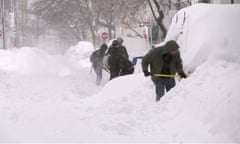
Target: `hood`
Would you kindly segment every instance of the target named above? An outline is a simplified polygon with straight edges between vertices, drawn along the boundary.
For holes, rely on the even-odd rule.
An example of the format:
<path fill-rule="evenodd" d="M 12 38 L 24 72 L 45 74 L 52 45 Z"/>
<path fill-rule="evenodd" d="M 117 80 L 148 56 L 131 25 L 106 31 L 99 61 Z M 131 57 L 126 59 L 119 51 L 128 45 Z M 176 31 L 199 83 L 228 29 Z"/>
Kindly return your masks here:
<path fill-rule="evenodd" d="M 179 46 L 176 42 L 177 41 L 171 40 L 167 42 L 163 48 L 163 54 L 167 54 L 173 51 L 178 50 Z"/>

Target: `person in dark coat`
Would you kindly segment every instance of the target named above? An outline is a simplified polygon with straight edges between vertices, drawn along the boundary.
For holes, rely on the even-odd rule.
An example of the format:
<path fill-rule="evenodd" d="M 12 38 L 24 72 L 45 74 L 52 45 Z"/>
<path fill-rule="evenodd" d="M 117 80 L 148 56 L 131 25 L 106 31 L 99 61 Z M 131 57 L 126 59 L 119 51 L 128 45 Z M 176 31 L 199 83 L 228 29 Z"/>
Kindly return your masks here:
<path fill-rule="evenodd" d="M 129 61 L 125 54 L 127 53 L 123 52 L 117 39 L 112 42 L 112 44 L 108 51 L 107 55 L 109 55 L 108 62 L 110 73 L 110 80 L 119 76 L 127 75 L 128 74 L 132 74 L 134 70 L 133 64 Z"/>
<path fill-rule="evenodd" d="M 133 74 L 134 70 L 134 66 L 132 62 L 127 59 L 123 57 L 120 59 L 120 74 L 119 75 L 121 76 L 131 74 Z"/>
<path fill-rule="evenodd" d="M 119 44 L 119 50 L 121 58 L 120 61 L 120 74 L 121 76 L 129 74 L 132 74 L 134 71 L 134 64 L 129 60 L 129 56 L 126 48 L 123 44 L 124 41 L 123 38 L 119 37 L 118 36 L 117 40 Z"/>
<path fill-rule="evenodd" d="M 108 48 L 106 44 L 102 44 L 100 48 L 100 49 L 97 50 L 92 53 L 90 57 L 90 60 L 92 64 L 92 68 L 93 68 L 95 72 L 97 77 L 96 80 L 96 84 L 99 85 L 101 83 L 102 77 L 103 62 L 103 58 L 107 49 Z"/>
<path fill-rule="evenodd" d="M 109 49 L 107 53 L 108 56 L 109 54 L 108 62 L 110 73 L 110 80 L 111 80 L 116 77 L 119 76 L 120 68 L 120 59 L 119 44 L 117 40 L 113 40 L 112 44 Z"/>
<path fill-rule="evenodd" d="M 178 52 L 179 45 L 173 40 L 169 40 L 164 46 L 156 48 L 151 49 L 143 58 L 142 63 L 142 69 L 144 73 L 145 76 L 149 76 L 151 75 L 152 80 L 155 85 L 157 98 L 156 96 L 156 101 L 159 101 L 160 99 L 164 94 L 165 88 L 167 92 L 168 91 L 175 86 L 175 81 L 174 77 L 165 77 L 164 75 L 170 76 L 170 75 L 174 76 L 177 72 L 181 77 L 185 78 L 187 77 L 183 70 L 182 62 L 179 51 Z M 150 73 L 148 70 L 149 65 L 150 67 Z M 161 75 L 156 75 L 159 74 Z"/>
<path fill-rule="evenodd" d="M 129 59 L 129 56 L 126 48 L 123 44 L 124 41 L 123 38 L 119 37 L 118 36 L 117 40 L 119 44 L 119 49 L 121 50 L 119 50 L 122 57 L 126 59 Z"/>

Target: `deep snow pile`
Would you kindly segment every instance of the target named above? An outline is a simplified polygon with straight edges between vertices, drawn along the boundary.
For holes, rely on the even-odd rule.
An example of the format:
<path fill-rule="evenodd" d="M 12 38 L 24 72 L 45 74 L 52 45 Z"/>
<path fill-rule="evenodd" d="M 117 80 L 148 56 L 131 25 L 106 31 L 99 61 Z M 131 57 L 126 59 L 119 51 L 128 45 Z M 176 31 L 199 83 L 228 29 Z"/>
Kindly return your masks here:
<path fill-rule="evenodd" d="M 182 36 L 177 39 L 181 45 L 188 44 L 187 49 L 181 48 L 182 55 L 184 60 L 184 66 L 195 70 L 188 79 L 184 79 L 177 83 L 177 86 L 164 96 L 159 103 L 155 103 L 155 96 L 154 87 L 150 79 L 144 77 L 142 73 L 117 78 L 107 83 L 102 89 L 94 85 L 94 78 L 89 73 L 89 67 L 80 64 L 80 68 L 76 68 L 67 55 L 61 61 L 56 61 L 68 73 L 63 75 L 56 72 L 36 73 L 29 69 L 23 73 L 20 69 L 16 69 L 18 63 L 23 60 L 24 63 L 32 59 L 24 60 L 23 56 L 18 55 L 19 52 L 27 56 L 26 50 L 19 50 L 12 53 L 8 51 L 1 52 L 5 57 L 0 57 L 0 113 L 1 117 L 0 126 L 0 142 L 212 142 L 222 142 L 226 143 L 233 142 L 240 142 L 240 114 L 238 111 L 240 108 L 240 90 L 238 85 L 240 78 L 240 67 L 239 56 L 240 50 L 234 46 L 240 47 L 239 43 L 236 39 L 238 35 L 239 27 L 238 19 L 226 18 L 225 16 L 239 17 L 240 6 L 195 5 L 178 13 L 180 16 L 183 11 L 187 12 L 188 19 L 192 19 L 191 23 L 200 24 L 214 21 L 210 14 L 217 13 L 220 15 L 213 15 L 230 20 L 229 24 L 236 31 L 231 31 L 233 35 L 228 35 L 227 31 L 221 31 L 214 37 L 207 33 L 211 31 L 212 27 L 205 27 L 206 33 L 201 34 L 203 38 L 193 35 L 202 33 L 204 29 L 192 29 L 193 25 L 184 25 L 181 29 L 183 32 Z M 222 48 L 217 49 L 217 45 L 222 39 L 223 34 L 231 44 L 221 45 L 227 51 L 222 51 Z M 168 37 L 175 38 L 177 33 L 173 33 L 176 27 L 173 20 Z M 53 61 L 47 58 L 46 65 L 50 60 L 49 67 L 54 66 L 55 56 L 50 56 Z M 213 46 L 212 52 L 206 53 L 204 45 L 209 45 Z M 216 23 L 215 28 L 222 27 L 226 23 Z M 18 62 L 12 60 L 12 57 L 20 57 Z M 223 52 L 223 55 L 219 54 L 215 56 L 215 52 Z M 134 43 L 130 43 L 132 48 L 136 48 Z M 13 64 L 15 68 L 6 68 Z M 38 60 L 33 60 L 32 64 Z M 10 61 L 1 61 L 6 59 Z M 213 42 L 208 41 L 210 38 Z M 215 18 L 217 22 L 219 18 Z"/>
<path fill-rule="evenodd" d="M 70 68 L 65 60 L 59 55 L 51 56 L 49 55 L 44 51 L 37 48 L 24 47 L 20 49 L 15 48 L 5 51 L 0 49 L 0 70 L 8 71 L 11 72 L 15 72 L 25 74 L 33 74 L 31 73 L 38 74 L 49 74 L 66 75 L 71 71 Z"/>
<path fill-rule="evenodd" d="M 103 134 L 96 128 L 89 129 L 89 125 L 82 121 L 84 118 L 81 113 L 87 113 L 88 110 L 80 108 L 82 102 L 81 99 L 91 96 L 100 90 L 102 87 L 96 86 L 94 74 L 90 74 L 90 68 L 89 57 L 92 47 L 85 46 L 81 50 L 79 44 L 69 49 L 64 56 L 58 55 L 51 55 L 37 48 L 31 48 L 27 47 L 18 49 L 0 50 L 0 113 L 1 117 L 0 126 L 0 142 L 37 142 L 41 141 L 50 142 L 63 141 L 67 142 L 72 141 L 78 141 L 83 140 L 87 141 L 91 140 L 93 135 L 96 136 L 107 139 L 109 135 Z M 102 85 L 107 82 L 109 76 L 107 75 L 103 81 Z M 82 61 L 86 62 L 82 65 Z"/>
<path fill-rule="evenodd" d="M 77 45 L 73 46 L 67 50 L 64 54 L 67 58 L 68 57 L 72 62 L 76 62 L 81 65 L 79 66 L 86 67 L 90 67 L 91 64 L 89 60 L 89 57 L 91 54 L 95 49 L 92 43 L 87 41 L 80 41 Z"/>
<path fill-rule="evenodd" d="M 81 115 L 88 121 L 89 125 L 100 128 L 106 133 L 118 135 L 118 139 L 109 137 L 110 140 L 137 142 L 157 142 L 155 141 L 167 142 L 239 142 L 240 125 L 239 124 L 240 116 L 238 110 L 240 107 L 240 102 L 239 95 L 240 91 L 238 87 L 239 77 L 233 79 L 229 72 L 235 75 L 240 74 L 240 65 L 225 61 L 210 60 L 199 67 L 188 79 L 180 81 L 172 91 L 165 95 L 159 103 L 155 104 L 155 98 L 152 84 L 150 80 L 145 78 L 141 74 L 134 76 L 130 76 L 117 79 L 106 85 L 103 90 L 96 97 L 92 97 L 82 103 L 83 108 L 87 108 L 88 112 Z"/>
<path fill-rule="evenodd" d="M 172 21 L 172 23 L 169 29 L 168 34 L 166 39 L 176 39 L 179 43 L 181 47 L 181 51 L 183 59 L 186 69 L 190 70 L 194 70 L 198 66 L 206 61 L 210 57 L 217 57 L 220 59 L 224 59 L 228 61 L 238 62 L 240 61 L 239 52 L 240 40 L 239 42 L 240 31 L 239 27 L 240 23 L 240 16 L 238 15 L 240 12 L 240 5 L 216 5 L 198 4 L 191 7 L 182 10 L 175 15 Z"/>
<path fill-rule="evenodd" d="M 35 101 L 39 101 L 43 100 L 59 98 L 68 99 L 68 95 L 72 95 L 76 96 L 80 98 L 90 96 L 96 93 L 101 88 L 95 86 L 93 76 L 89 74 L 90 68 L 86 69 L 72 62 L 68 57 L 60 55 L 50 55 L 44 51 L 37 48 L 24 47 L 19 49 L 0 50 L 0 71 L 1 83 L 0 94 L 1 98 L 18 99 L 27 99 Z M 81 81 L 90 81 L 87 83 L 81 83 Z M 5 103 L 2 104 L 5 105 Z"/>
<path fill-rule="evenodd" d="M 115 134 L 123 138 L 119 141 L 132 141 L 127 138 L 131 137 L 133 141 L 138 141 L 191 142 L 240 142 L 240 124 L 237 122 L 240 121 L 240 114 L 238 110 L 240 107 L 240 103 L 238 83 L 240 79 L 240 63 L 239 59 L 240 49 L 236 49 L 240 46 L 238 39 L 239 35 L 240 16 L 239 18 L 240 9 L 240 5 L 196 5 L 179 12 L 175 17 L 169 31 L 167 39 L 177 39 L 181 46 L 181 52 L 186 70 L 195 70 L 193 74 L 187 79 L 183 80 L 157 104 L 154 104 L 154 87 L 149 79 L 145 79 L 142 75 L 128 76 L 114 80 L 107 84 L 101 92 L 97 96 L 97 98 L 90 98 L 84 101 L 85 103 L 84 107 L 90 103 L 94 104 L 88 107 L 90 110 L 89 115 L 83 114 L 90 123 L 96 127 L 100 127 L 103 131 Z M 177 15 L 180 22 L 181 20 L 181 15 L 186 15 L 185 24 L 175 23 Z M 180 37 L 179 32 L 184 32 Z M 224 26 L 224 30 L 220 31 Z"/>

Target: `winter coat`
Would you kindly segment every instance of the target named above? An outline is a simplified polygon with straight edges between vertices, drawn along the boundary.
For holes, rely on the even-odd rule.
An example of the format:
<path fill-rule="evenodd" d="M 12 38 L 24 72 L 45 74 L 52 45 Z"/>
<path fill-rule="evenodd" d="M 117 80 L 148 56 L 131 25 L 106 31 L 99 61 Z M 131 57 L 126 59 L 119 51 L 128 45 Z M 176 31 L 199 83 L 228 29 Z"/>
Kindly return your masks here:
<path fill-rule="evenodd" d="M 115 46 L 112 45 L 109 49 L 107 54 L 109 55 L 108 62 L 109 68 L 110 66 L 110 71 L 112 71 L 119 72 L 120 70 L 120 57 L 121 57 L 120 55 L 119 48 Z"/>
<path fill-rule="evenodd" d="M 107 48 L 107 45 L 104 44 L 100 47 L 101 48 L 97 50 L 92 53 L 90 57 L 90 61 L 92 62 L 92 65 L 94 69 L 97 68 L 102 68 L 103 63 L 103 59 L 105 52 Z"/>
<path fill-rule="evenodd" d="M 133 64 L 128 59 L 128 55 L 125 47 L 119 47 L 121 48 L 112 45 L 109 49 L 108 53 L 106 54 L 110 55 L 108 59 L 108 63 L 110 68 L 110 71 L 114 73 L 118 73 L 120 75 L 132 74 L 134 70 Z"/>
<path fill-rule="evenodd" d="M 134 72 L 134 67 L 133 63 L 124 57 L 123 56 L 120 60 L 120 75 L 124 75 L 131 74 Z"/>
<path fill-rule="evenodd" d="M 127 50 L 125 46 L 120 45 L 120 49 L 119 47 L 120 50 L 119 51 L 121 56 L 125 58 L 125 59 L 129 59 L 129 56 Z"/>
<path fill-rule="evenodd" d="M 178 45 L 174 44 L 169 44 L 171 45 L 167 45 L 160 47 L 152 49 L 143 57 L 142 64 L 142 68 L 143 72 L 146 71 L 148 71 L 148 67 L 150 64 L 150 72 L 153 74 L 152 79 L 153 80 L 159 79 L 157 78 L 159 77 L 155 77 L 154 74 L 161 74 L 163 70 L 162 68 L 163 68 L 164 63 L 163 56 L 168 54 L 173 51 L 177 51 L 178 52 L 174 55 L 171 55 L 171 59 L 169 62 L 168 66 L 169 70 L 169 74 L 184 73 L 182 67 L 182 62 L 179 51 L 178 50 Z"/>
<path fill-rule="evenodd" d="M 129 57 L 126 47 L 122 45 L 121 44 L 119 49 L 120 61 L 120 75 L 132 74 L 134 71 L 134 66 L 130 60 L 129 61 Z"/>

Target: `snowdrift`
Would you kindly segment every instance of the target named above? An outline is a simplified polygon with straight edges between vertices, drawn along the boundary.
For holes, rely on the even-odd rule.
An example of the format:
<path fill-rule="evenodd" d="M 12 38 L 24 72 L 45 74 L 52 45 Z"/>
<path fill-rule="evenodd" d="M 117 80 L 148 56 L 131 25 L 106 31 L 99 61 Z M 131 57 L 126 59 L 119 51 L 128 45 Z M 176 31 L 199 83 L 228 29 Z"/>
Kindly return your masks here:
<path fill-rule="evenodd" d="M 92 43 L 87 41 L 80 41 L 78 44 L 68 49 L 64 54 L 65 56 L 73 62 L 77 62 L 81 67 L 91 67 L 91 64 L 89 58 L 91 54 L 94 50 L 95 49 Z"/>
<path fill-rule="evenodd" d="M 90 110 L 86 119 L 92 119 L 91 124 L 103 130 L 123 138 L 119 141 L 129 141 L 128 137 L 131 137 L 134 142 L 138 141 L 159 142 L 222 142 L 226 143 L 233 142 L 240 142 L 240 114 L 238 110 L 240 107 L 240 102 L 238 85 L 240 70 L 240 49 L 237 49 L 240 45 L 239 41 L 240 29 L 238 28 L 240 24 L 240 5 L 208 5 L 200 4 L 182 10 L 174 17 L 166 40 L 173 39 L 177 40 L 180 44 L 185 70 L 196 71 L 187 79 L 185 79 L 178 83 L 176 87 L 164 96 L 159 103 L 155 104 L 155 95 L 154 88 L 150 80 L 144 78 L 140 75 L 122 77 L 109 82 L 104 88 L 96 97 L 87 99 L 85 104 L 91 103 Z"/>
<path fill-rule="evenodd" d="M 36 48 L 26 47 L 22 47 L 24 48 L 13 48 L 9 50 L 0 50 L 0 70 L 2 70 L 16 73 L 29 74 L 49 74 L 64 75 L 68 75 L 71 71 L 67 60 L 65 59 L 60 55 L 49 55 L 46 51 Z"/>
<path fill-rule="evenodd" d="M 240 72 L 239 49 L 235 48 L 239 46 L 239 5 L 195 5 L 179 12 L 174 18 L 166 39 L 177 39 L 181 46 L 181 51 L 185 67 L 194 71 L 188 79 L 184 79 L 177 83 L 176 87 L 164 96 L 159 103 L 155 103 L 155 96 L 154 87 L 150 79 L 144 77 L 142 73 L 117 78 L 109 82 L 102 88 L 94 85 L 94 78 L 89 75 L 89 62 L 87 57 L 94 47 L 84 45 L 80 52 L 76 52 L 77 46 L 69 50 L 61 60 L 54 64 L 56 57 L 47 55 L 37 50 L 25 48 L 17 50 L 0 51 L 0 114 L 1 118 L 0 125 L 0 142 L 168 142 L 177 142 L 240 143 L 240 111 L 240 90 L 238 84 L 240 80 Z M 87 60 L 80 63 L 81 69 L 68 68 L 69 64 L 64 61 L 71 57 L 75 61 Z M 69 71 L 69 75 L 58 75 L 60 69 L 54 65 L 60 65 L 63 71 Z M 130 42 L 129 47 L 134 51 L 136 44 Z M 229 31 L 220 30 L 226 26 Z M 183 21 L 184 11 L 186 17 L 184 23 Z M 76 57 L 75 53 L 81 53 Z"/>
<path fill-rule="evenodd" d="M 187 79 L 178 82 L 177 86 L 163 97 L 159 103 L 155 103 L 155 95 L 154 88 L 151 81 L 145 78 L 140 74 L 133 76 L 128 76 L 116 79 L 108 83 L 100 93 L 94 97 L 85 99 L 82 105 L 81 109 L 86 109 L 88 113 L 82 113 L 82 117 L 88 121 L 92 127 L 100 129 L 104 133 L 110 134 L 108 139 L 103 138 L 96 139 L 99 141 L 135 142 L 220 142 L 227 143 L 240 141 L 240 127 L 239 123 L 240 117 L 238 110 L 240 107 L 240 100 L 239 95 L 240 91 L 237 84 L 240 79 L 239 77 L 234 79 L 228 74 L 231 70 L 233 75 L 240 74 L 240 65 L 222 60 L 210 60 L 197 68 L 195 72 Z M 111 137 L 112 134 L 116 137 Z"/>
<path fill-rule="evenodd" d="M 240 9 L 240 5 L 219 5 L 197 4 L 191 7 L 183 9 L 175 15 L 173 19 L 166 39 L 173 39 L 177 40 L 181 47 L 181 51 L 185 67 L 189 70 L 194 70 L 198 66 L 206 61 L 209 57 L 213 57 L 229 61 L 236 62 L 240 62 L 240 43 L 239 39 L 240 33 L 239 24 L 240 26 L 240 15 L 239 17 Z"/>

